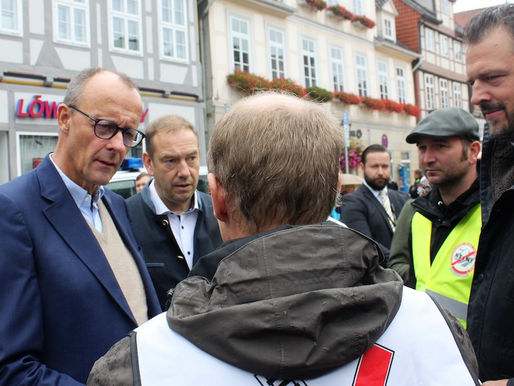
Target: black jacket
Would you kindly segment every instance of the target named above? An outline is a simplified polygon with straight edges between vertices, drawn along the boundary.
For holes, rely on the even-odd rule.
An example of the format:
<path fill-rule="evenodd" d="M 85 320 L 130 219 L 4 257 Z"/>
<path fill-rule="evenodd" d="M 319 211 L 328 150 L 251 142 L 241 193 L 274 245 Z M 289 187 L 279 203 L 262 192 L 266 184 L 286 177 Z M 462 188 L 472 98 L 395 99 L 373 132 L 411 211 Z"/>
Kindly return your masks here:
<path fill-rule="evenodd" d="M 478 249 L 474 276 L 468 309 L 468 331 L 478 359 L 480 376 L 482 381 L 506 378 L 514 378 L 514 184 L 514 146 L 511 139 L 503 137 L 488 141 L 483 145 L 480 182 L 483 226 Z M 493 190 L 497 191 L 497 201 L 493 199 Z M 507 189 L 501 188 L 508 185 Z"/>
<path fill-rule="evenodd" d="M 177 283 L 187 277 L 189 269 L 183 253 L 174 237 L 166 215 L 156 215 L 154 206 L 150 197 L 149 184 L 140 193 L 127 199 L 127 205 L 137 243 L 142 247 L 146 263 L 162 308 L 166 310 L 167 292 L 175 287 Z M 196 191 L 198 199 L 199 212 L 194 234 L 194 248 L 193 265 L 202 256 L 209 253 L 219 246 L 222 242 L 217 221 L 213 212 L 211 197 L 204 193 Z"/>
<path fill-rule="evenodd" d="M 377 242 L 385 258 L 381 264 L 385 266 L 389 257 L 389 251 L 393 235 L 393 231 L 389 223 L 387 215 L 383 207 L 367 186 L 362 185 L 355 191 L 343 196 L 341 211 L 341 221 L 349 227 L 362 233 Z M 388 189 L 388 194 L 392 209 L 396 220 L 409 196 L 405 193 Z"/>

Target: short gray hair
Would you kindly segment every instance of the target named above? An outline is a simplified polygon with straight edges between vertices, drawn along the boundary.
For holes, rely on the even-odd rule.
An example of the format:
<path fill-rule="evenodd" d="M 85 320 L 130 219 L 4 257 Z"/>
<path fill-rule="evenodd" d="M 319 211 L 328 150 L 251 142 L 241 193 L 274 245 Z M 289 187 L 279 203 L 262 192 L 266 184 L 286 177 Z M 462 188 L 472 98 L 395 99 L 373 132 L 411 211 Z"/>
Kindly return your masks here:
<path fill-rule="evenodd" d="M 480 42 L 491 30 L 499 27 L 503 27 L 509 31 L 514 40 L 514 4 L 505 4 L 488 8 L 473 17 L 465 29 L 464 36 L 465 42 L 469 44 L 475 44 Z"/>

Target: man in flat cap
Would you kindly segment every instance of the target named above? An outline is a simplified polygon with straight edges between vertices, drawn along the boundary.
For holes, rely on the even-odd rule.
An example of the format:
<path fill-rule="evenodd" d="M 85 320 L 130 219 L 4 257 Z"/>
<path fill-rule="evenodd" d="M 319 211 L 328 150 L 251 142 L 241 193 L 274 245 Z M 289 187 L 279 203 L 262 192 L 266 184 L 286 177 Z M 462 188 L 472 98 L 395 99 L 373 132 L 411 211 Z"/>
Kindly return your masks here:
<path fill-rule="evenodd" d="M 433 188 L 429 194 L 409 202 L 404 207 L 398 220 L 397 229 L 392 242 L 389 266 L 400 274 L 407 285 L 418 290 L 429 292 L 440 304 L 447 309 L 466 327 L 466 315 L 481 226 L 481 214 L 477 168 L 477 160 L 480 148 L 478 123 L 469 113 L 462 109 L 452 107 L 435 111 L 422 120 L 406 138 L 407 143 L 414 143 L 418 146 L 420 167 Z"/>

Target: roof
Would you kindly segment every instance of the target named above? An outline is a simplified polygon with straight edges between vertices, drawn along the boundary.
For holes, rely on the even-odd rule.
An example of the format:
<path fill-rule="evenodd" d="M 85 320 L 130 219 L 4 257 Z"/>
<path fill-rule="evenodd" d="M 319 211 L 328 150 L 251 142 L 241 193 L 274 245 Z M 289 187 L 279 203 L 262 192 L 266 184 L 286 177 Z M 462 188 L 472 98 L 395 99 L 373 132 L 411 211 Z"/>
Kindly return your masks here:
<path fill-rule="evenodd" d="M 377 9 L 381 9 L 389 0 L 375 0 L 375 4 Z"/>
<path fill-rule="evenodd" d="M 487 8 L 482 8 L 478 9 L 472 10 L 456 13 L 454 13 L 454 19 L 455 23 L 462 27 L 466 27 L 467 25 L 474 16 L 482 12 L 482 11 L 486 9 Z"/>

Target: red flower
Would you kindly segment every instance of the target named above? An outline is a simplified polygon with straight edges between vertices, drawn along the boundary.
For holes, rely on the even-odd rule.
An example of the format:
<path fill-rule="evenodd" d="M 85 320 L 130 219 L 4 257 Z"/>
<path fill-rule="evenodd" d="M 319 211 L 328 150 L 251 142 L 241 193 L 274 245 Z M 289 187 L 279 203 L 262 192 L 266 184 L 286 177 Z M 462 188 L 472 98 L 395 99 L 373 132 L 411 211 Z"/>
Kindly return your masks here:
<path fill-rule="evenodd" d="M 307 92 L 303 87 L 295 83 L 291 79 L 285 78 L 277 78 L 271 81 L 270 88 L 274 89 L 283 90 L 291 93 L 299 97 L 306 96 Z"/>
<path fill-rule="evenodd" d="M 380 111 L 384 109 L 385 108 L 385 104 L 384 103 L 381 99 L 377 99 L 369 97 L 368 98 L 367 96 L 362 98 L 361 103 L 367 107 L 367 108 Z"/>
<path fill-rule="evenodd" d="M 366 27 L 371 29 L 372 28 L 376 25 L 374 21 L 370 19 L 365 16 L 361 15 L 357 15 L 354 20 L 359 22 Z"/>
<path fill-rule="evenodd" d="M 415 105 L 407 103 L 407 104 L 404 105 L 404 112 L 410 115 L 417 117 L 421 114 L 421 111 L 419 107 Z"/>
<path fill-rule="evenodd" d="M 227 79 L 228 83 L 240 91 L 247 94 L 251 94 L 255 92 L 266 90 L 270 89 L 270 82 L 264 78 L 244 71 L 237 70 L 232 74 L 228 74 Z"/>
<path fill-rule="evenodd" d="M 341 91 L 336 91 L 333 96 L 338 99 L 342 102 L 348 104 L 354 104 L 356 105 L 361 103 L 360 97 L 352 93 L 345 92 Z"/>
<path fill-rule="evenodd" d="M 326 8 L 327 6 L 326 2 L 323 0 L 305 0 L 308 5 L 312 8 L 317 10 L 320 11 Z"/>
<path fill-rule="evenodd" d="M 404 105 L 401 103 L 396 102 L 389 99 L 385 99 L 383 100 L 385 107 L 385 109 L 391 112 L 401 113 L 404 109 Z"/>
<path fill-rule="evenodd" d="M 341 18 L 352 21 L 355 20 L 355 15 L 344 7 L 339 5 L 328 6 L 327 10 L 332 12 L 335 15 Z"/>

